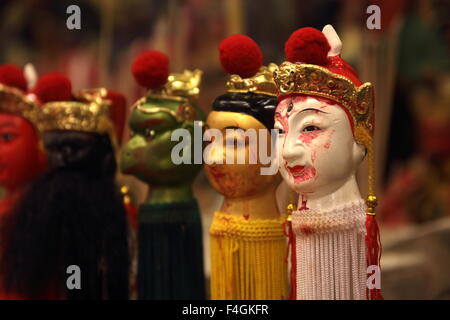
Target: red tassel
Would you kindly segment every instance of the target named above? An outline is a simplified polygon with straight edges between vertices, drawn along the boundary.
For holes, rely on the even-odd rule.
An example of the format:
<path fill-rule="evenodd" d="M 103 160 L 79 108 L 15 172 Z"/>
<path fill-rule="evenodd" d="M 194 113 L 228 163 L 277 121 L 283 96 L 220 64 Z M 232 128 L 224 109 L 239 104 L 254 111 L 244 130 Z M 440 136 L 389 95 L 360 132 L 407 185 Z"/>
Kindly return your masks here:
<path fill-rule="evenodd" d="M 377 265 L 381 273 L 380 265 L 381 251 L 381 246 L 379 230 L 376 220 L 375 215 L 366 214 L 366 231 L 367 233 L 365 238 L 366 246 L 366 252 L 367 266 Z M 371 289 L 367 288 L 367 300 L 384 300 L 380 289 L 375 288 Z"/>
<path fill-rule="evenodd" d="M 287 250 L 285 262 L 287 263 L 289 254 L 289 249 L 291 252 L 291 265 L 290 280 L 291 286 L 290 291 L 289 300 L 296 300 L 297 285 L 296 276 L 297 266 L 296 255 L 295 236 L 292 227 L 292 222 L 288 220 L 285 223 L 287 227 L 287 233 L 285 230 L 285 234 L 288 238 L 288 250 Z"/>
<path fill-rule="evenodd" d="M 131 203 L 126 203 L 125 201 L 124 205 L 127 212 L 129 222 L 131 226 L 134 231 L 137 229 L 137 210 L 135 206 Z"/>

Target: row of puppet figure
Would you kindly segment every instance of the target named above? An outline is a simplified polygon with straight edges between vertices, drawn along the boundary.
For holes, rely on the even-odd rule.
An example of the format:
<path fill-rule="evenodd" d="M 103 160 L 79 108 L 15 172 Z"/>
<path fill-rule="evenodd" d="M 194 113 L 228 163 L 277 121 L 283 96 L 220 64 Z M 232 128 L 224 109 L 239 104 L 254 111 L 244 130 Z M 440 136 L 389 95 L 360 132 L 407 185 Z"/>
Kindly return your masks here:
<path fill-rule="evenodd" d="M 170 74 L 168 57 L 157 51 L 148 51 L 138 56 L 131 67 L 134 78 L 149 92 L 130 107 L 129 123 L 132 135 L 119 154 L 126 110 L 126 101 L 119 93 L 103 89 L 90 89 L 73 93 L 69 79 L 59 74 L 47 74 L 34 81 L 32 74 L 11 65 L 0 66 L 0 185 L 7 191 L 0 203 L 1 229 L 0 256 L 0 297 L 15 299 L 128 299 L 130 290 L 130 223 L 134 218 L 134 209 L 118 190 L 115 178 L 118 158 L 122 173 L 135 176 L 150 186 L 149 200 L 138 207 L 137 222 L 138 255 L 136 287 L 138 299 L 207 299 L 203 267 L 202 228 L 198 204 L 192 193 L 192 183 L 202 166 L 191 162 L 175 163 L 172 152 L 178 143 L 172 136 L 177 128 L 194 138 L 180 151 L 183 156 L 195 154 L 196 124 L 201 123 L 202 135 L 212 128 L 222 132 L 227 141 L 213 141 L 201 151 L 207 159 L 204 168 L 211 185 L 225 198 L 220 211 L 215 212 L 210 230 L 211 258 L 210 295 L 212 299 L 380 299 L 379 280 L 379 237 L 375 217 L 376 198 L 373 193 L 373 89 L 370 83 L 361 83 L 353 69 L 340 57 L 341 41 L 329 24 L 321 31 L 311 28 L 302 28 L 293 33 L 285 45 L 286 63 L 263 66 L 263 56 L 257 44 L 245 35 L 230 36 L 219 44 L 221 65 L 230 75 L 226 92 L 215 99 L 206 121 L 198 104 L 202 73 L 198 70 Z M 287 212 L 279 212 L 274 192 L 282 179 L 299 197 L 297 210 L 291 203 Z M 369 198 L 362 200 L 355 178 L 356 169 L 366 156 L 369 164 Z M 263 145 L 276 154 L 277 169 L 269 174 L 263 172 L 271 165 L 256 156 L 256 162 L 249 161 Z M 81 289 L 69 285 L 67 268 L 72 265 L 79 266 Z M 248 129 L 258 130 L 258 140 L 249 142 Z M 244 163 L 235 163 L 240 150 L 245 156 Z M 226 156 L 230 149 L 235 152 L 231 160 Z M 279 129 L 276 136 L 271 135 L 270 129 Z"/>

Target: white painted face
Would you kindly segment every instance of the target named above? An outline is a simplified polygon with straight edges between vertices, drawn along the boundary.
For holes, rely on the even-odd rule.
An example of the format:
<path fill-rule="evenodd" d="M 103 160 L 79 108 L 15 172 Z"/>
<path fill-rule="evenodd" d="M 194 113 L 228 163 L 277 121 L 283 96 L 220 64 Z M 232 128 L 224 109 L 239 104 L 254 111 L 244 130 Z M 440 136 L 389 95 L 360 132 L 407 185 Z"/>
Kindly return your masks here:
<path fill-rule="evenodd" d="M 322 196 L 330 194 L 337 190 L 347 182 L 355 173 L 365 154 L 365 150 L 363 146 L 357 144 L 354 139 L 349 119 L 343 108 L 338 105 L 332 104 L 323 99 L 303 96 L 289 97 L 281 101 L 277 107 L 275 118 L 275 128 L 280 130 L 279 141 L 279 157 L 280 171 L 283 178 L 293 190 L 301 194 L 312 196 Z"/>

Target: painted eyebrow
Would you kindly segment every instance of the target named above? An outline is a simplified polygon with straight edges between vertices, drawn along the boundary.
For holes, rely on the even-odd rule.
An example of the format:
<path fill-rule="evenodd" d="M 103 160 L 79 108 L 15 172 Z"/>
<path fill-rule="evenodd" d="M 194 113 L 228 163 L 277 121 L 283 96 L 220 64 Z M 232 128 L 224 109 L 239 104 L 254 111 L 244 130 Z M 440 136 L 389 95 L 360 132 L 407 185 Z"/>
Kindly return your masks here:
<path fill-rule="evenodd" d="M 236 126 L 228 126 L 223 129 L 239 129 L 243 130 L 243 128 Z"/>
<path fill-rule="evenodd" d="M 328 114 L 330 113 L 317 109 L 313 108 L 308 108 L 306 109 L 305 109 L 297 113 L 307 112 L 306 111 L 318 112 Z"/>

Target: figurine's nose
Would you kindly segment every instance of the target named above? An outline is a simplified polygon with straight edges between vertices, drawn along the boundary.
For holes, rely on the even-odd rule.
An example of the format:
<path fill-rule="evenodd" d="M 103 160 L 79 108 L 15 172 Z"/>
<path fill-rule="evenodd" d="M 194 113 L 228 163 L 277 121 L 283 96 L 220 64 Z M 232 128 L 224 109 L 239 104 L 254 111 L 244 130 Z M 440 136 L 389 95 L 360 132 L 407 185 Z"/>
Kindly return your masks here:
<path fill-rule="evenodd" d="M 297 159 L 301 157 L 302 157 L 303 151 L 303 146 L 298 141 L 294 135 L 288 135 L 286 138 L 282 147 L 282 155 L 283 159 L 289 162 Z"/>
<path fill-rule="evenodd" d="M 286 144 L 282 152 L 283 159 L 289 162 L 295 160 L 297 157 L 298 159 L 299 154 L 298 151 L 300 151 L 293 148 L 289 148 Z"/>

